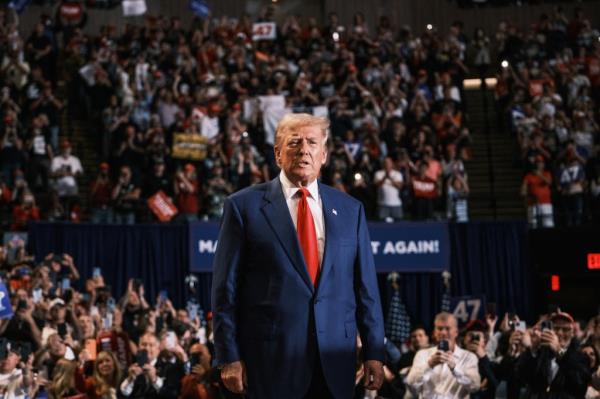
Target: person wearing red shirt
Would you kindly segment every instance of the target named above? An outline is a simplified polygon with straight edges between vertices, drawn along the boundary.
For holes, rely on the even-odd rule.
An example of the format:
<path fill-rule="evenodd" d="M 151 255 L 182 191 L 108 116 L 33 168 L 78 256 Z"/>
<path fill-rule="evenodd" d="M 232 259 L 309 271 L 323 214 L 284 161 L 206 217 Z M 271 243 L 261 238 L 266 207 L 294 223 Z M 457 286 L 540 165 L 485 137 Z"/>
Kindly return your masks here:
<path fill-rule="evenodd" d="M 528 222 L 531 228 L 544 227 L 554 227 L 553 214 L 553 207 L 551 199 L 551 191 L 552 177 L 550 172 L 546 171 L 543 157 L 539 156 L 536 159 L 535 169 L 527 174 L 524 178 L 521 189 L 521 195 L 526 198 L 528 210 Z"/>
<path fill-rule="evenodd" d="M 197 217 L 199 209 L 199 187 L 195 167 L 189 163 L 184 166 L 184 171 L 178 171 L 175 176 L 174 190 L 175 194 L 175 203 L 182 217 L 189 221 L 197 220 Z"/>
<path fill-rule="evenodd" d="M 414 201 L 414 216 L 416 220 L 427 220 L 433 218 L 434 205 L 434 201 L 438 196 L 438 185 L 436 181 L 428 176 L 427 173 L 429 166 L 426 161 L 422 161 L 418 167 L 418 174 L 412 178 L 412 185 Z"/>
<path fill-rule="evenodd" d="M 16 205 L 13 209 L 13 223 L 11 226 L 11 230 L 15 231 L 18 230 L 26 230 L 27 224 L 29 221 L 36 220 L 40 220 L 40 212 L 39 208 L 35 204 L 35 199 L 33 195 L 29 192 L 25 192 L 22 196 L 21 204 Z"/>
<path fill-rule="evenodd" d="M 91 222 L 96 223 L 109 224 L 113 222 L 113 211 L 111 206 L 113 186 L 108 174 L 109 172 L 109 166 L 106 162 L 102 162 L 99 166 L 99 173 L 96 179 L 90 184 L 90 198 L 92 211 Z"/>

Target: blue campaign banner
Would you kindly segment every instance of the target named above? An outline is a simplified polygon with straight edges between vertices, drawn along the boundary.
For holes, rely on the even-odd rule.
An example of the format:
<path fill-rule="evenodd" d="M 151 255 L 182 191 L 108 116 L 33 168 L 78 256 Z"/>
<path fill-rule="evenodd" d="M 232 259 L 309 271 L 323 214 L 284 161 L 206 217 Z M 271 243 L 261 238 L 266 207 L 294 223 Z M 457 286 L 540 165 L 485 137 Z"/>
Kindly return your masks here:
<path fill-rule="evenodd" d="M 401 222 L 397 223 L 369 223 L 369 230 L 371 238 L 372 250 L 378 272 L 441 272 L 449 269 L 450 253 L 450 247 L 448 225 L 444 222 Z"/>
<path fill-rule="evenodd" d="M 371 245 L 377 272 L 440 272 L 449 269 L 450 251 L 449 235 L 447 223 L 441 222 L 402 222 L 398 223 L 369 223 L 369 230 L 371 238 Z M 211 272 L 214 253 L 216 249 L 219 227 L 219 223 L 203 222 L 194 222 L 189 224 L 190 250 L 190 272 Z"/>
<path fill-rule="evenodd" d="M 189 240 L 190 262 L 190 272 L 212 272 L 212 265 L 217 243 L 219 230 L 219 223 L 209 222 L 191 222 L 189 225 Z"/>
<path fill-rule="evenodd" d="M 12 317 L 14 313 L 10 301 L 10 297 L 5 284 L 2 282 L 0 282 L 0 319 L 7 319 Z"/>

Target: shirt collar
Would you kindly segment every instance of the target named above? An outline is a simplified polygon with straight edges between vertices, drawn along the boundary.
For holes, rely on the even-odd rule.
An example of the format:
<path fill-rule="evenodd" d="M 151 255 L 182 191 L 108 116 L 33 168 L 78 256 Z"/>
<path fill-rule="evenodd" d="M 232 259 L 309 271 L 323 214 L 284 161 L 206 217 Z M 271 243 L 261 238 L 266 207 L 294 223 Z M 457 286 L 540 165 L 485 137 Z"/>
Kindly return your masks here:
<path fill-rule="evenodd" d="M 279 177 L 286 200 L 294 197 L 299 189 L 299 188 L 292 183 L 288 178 L 283 171 L 280 171 Z M 316 179 L 306 187 L 310 194 L 313 199 L 318 200 L 318 186 L 317 179 Z"/>

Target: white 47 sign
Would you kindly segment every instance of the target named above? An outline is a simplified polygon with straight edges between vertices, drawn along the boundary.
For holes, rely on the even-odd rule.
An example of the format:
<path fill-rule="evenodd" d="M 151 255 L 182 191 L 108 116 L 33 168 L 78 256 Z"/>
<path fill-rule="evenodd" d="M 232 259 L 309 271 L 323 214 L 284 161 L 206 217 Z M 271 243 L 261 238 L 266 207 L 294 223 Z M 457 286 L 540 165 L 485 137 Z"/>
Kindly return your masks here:
<path fill-rule="evenodd" d="M 456 297 L 451 299 L 451 308 L 453 314 L 461 325 L 465 324 L 472 320 L 484 319 L 485 297 L 481 296 L 466 296 L 464 297 Z"/>
<path fill-rule="evenodd" d="M 272 22 L 263 22 L 259 23 L 254 23 L 252 31 L 252 38 L 254 41 L 261 40 L 274 40 L 276 37 L 276 23 Z"/>

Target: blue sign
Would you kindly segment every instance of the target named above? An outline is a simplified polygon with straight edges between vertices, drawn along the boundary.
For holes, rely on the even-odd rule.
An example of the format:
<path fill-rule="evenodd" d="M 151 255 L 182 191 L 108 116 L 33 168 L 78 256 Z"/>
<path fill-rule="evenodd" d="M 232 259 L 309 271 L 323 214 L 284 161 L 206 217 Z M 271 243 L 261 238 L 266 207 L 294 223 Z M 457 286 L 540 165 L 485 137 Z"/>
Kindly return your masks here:
<path fill-rule="evenodd" d="M 218 238 L 219 228 L 219 223 L 209 222 L 193 222 L 189 224 L 189 234 L 190 266 L 190 271 L 195 272 L 212 272 L 212 266 Z"/>
<path fill-rule="evenodd" d="M 402 222 L 398 223 L 369 223 L 369 231 L 377 272 L 441 272 L 449 269 L 450 247 L 448 227 L 447 223 L 441 222 Z"/>
<path fill-rule="evenodd" d="M 472 296 L 452 297 L 451 299 L 450 306 L 450 310 L 456 318 L 460 327 L 464 326 L 471 321 L 476 320 L 485 320 L 486 300 L 484 295 L 470 295 Z"/>
<path fill-rule="evenodd" d="M 4 283 L 0 281 L 0 319 L 7 319 L 12 317 L 14 313 L 10 301 L 10 296 L 6 287 Z"/>
<path fill-rule="evenodd" d="M 439 272 L 449 269 L 450 249 L 448 227 L 446 223 L 440 222 L 401 222 L 399 223 L 369 223 L 369 229 L 373 254 L 377 272 Z M 190 272 L 211 272 L 214 254 L 216 248 L 219 229 L 219 223 L 198 222 L 189 224 L 190 250 Z"/>
<path fill-rule="evenodd" d="M 202 18 L 206 18 L 211 15 L 210 14 L 211 12 L 210 8 L 205 0 L 190 0 L 189 5 L 190 9 L 195 15 L 200 17 Z"/>

